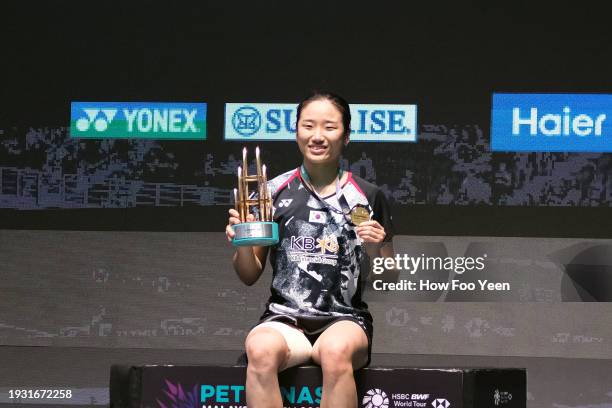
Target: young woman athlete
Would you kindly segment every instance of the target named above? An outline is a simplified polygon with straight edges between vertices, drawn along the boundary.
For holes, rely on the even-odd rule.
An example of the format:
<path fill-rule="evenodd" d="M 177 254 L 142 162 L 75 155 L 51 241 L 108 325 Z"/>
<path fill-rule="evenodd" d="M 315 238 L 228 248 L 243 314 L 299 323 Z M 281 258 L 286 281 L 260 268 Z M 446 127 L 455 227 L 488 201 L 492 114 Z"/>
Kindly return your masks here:
<path fill-rule="evenodd" d="M 247 404 L 251 408 L 283 407 L 277 375 L 279 371 L 311 360 L 322 367 L 323 382 L 320 406 L 324 408 L 357 408 L 357 397 L 353 371 L 369 364 L 373 336 L 372 317 L 361 297 L 361 288 L 369 270 L 369 259 L 373 256 L 393 256 L 392 240 L 393 228 L 388 204 L 383 193 L 378 187 L 338 167 L 343 148 L 349 143 L 351 120 L 349 106 L 342 97 L 328 92 L 315 92 L 302 101 L 297 108 L 296 140 L 303 157 L 301 166 L 280 175 L 268 182 L 274 206 L 273 218 L 279 225 L 279 243 L 271 247 L 238 247 L 233 258 L 233 265 L 240 279 L 249 286 L 255 283 L 263 271 L 269 251 L 273 274 L 270 298 L 261 319 L 249 332 L 245 344 L 248 361 L 246 387 Z M 242 222 L 237 211 L 230 208 L 226 236 L 231 241 L 234 236 L 232 225 Z M 245 221 L 255 221 L 251 213 Z"/>

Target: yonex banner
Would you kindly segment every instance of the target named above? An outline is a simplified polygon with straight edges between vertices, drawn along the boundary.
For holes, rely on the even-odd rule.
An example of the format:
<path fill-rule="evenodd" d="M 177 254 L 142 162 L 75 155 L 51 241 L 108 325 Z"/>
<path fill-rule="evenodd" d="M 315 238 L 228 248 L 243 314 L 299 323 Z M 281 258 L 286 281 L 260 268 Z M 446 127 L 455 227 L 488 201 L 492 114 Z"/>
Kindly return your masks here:
<path fill-rule="evenodd" d="M 257 103 L 226 103 L 225 110 L 225 140 L 295 140 L 297 103 L 279 104 Z M 417 105 L 350 104 L 351 114 L 351 141 L 396 142 L 415 142 L 417 130 Z"/>
<path fill-rule="evenodd" d="M 495 93 L 493 97 L 491 133 L 491 147 L 493 151 L 587 152 L 612 152 L 612 95 L 596 94 L 515 94 Z"/>
<path fill-rule="evenodd" d="M 206 123 L 207 103 L 159 103 L 137 102 L 72 102 L 71 107 L 70 136 L 74 138 L 130 138 L 153 139 L 206 139 Z"/>

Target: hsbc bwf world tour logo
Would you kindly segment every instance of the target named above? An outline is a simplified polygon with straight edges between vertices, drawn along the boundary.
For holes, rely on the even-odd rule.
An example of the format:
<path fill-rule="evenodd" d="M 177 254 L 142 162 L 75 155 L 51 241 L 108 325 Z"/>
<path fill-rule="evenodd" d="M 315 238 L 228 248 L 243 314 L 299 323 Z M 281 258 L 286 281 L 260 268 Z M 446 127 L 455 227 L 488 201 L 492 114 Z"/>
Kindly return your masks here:
<path fill-rule="evenodd" d="M 450 402 L 444 398 L 433 398 L 431 394 L 407 393 L 393 393 L 388 396 L 386 392 L 379 388 L 373 388 L 366 392 L 362 399 L 362 408 L 393 408 L 397 407 L 418 408 L 450 408 L 451 406 Z"/>
<path fill-rule="evenodd" d="M 71 107 L 70 136 L 74 138 L 130 138 L 153 139 L 206 139 L 206 119 L 207 107 L 206 103 L 151 103 L 129 102 L 72 102 Z"/>

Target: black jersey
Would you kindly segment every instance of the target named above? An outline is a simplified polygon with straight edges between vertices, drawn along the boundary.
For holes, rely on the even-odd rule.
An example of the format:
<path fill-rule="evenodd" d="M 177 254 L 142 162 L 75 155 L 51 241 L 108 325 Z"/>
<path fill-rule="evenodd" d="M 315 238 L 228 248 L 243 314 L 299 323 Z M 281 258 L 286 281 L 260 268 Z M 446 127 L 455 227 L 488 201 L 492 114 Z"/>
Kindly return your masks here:
<path fill-rule="evenodd" d="M 356 227 L 344 216 L 336 193 L 321 199 L 340 211 L 332 211 L 304 185 L 299 168 L 282 174 L 268 182 L 273 201 L 273 219 L 279 226 L 279 242 L 270 248 L 270 259 L 273 270 L 271 294 L 262 319 L 270 315 L 309 316 L 353 316 L 371 322 L 372 318 L 362 297 L 362 284 L 369 270 L 369 260 L 361 240 L 356 233 Z M 349 173 L 347 179 L 340 189 L 344 207 L 351 209 L 359 205 L 367 209 L 371 218 L 377 221 L 384 227 L 386 234 L 385 241 L 390 241 L 394 233 L 389 207 L 383 192 L 377 186 Z"/>

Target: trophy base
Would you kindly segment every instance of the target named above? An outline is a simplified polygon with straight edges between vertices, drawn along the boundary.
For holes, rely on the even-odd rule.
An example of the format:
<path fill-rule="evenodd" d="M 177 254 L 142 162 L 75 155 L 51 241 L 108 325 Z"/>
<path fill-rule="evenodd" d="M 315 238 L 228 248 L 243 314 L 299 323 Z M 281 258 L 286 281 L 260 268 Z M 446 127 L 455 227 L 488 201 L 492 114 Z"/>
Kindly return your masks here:
<path fill-rule="evenodd" d="M 232 244 L 235 246 L 269 246 L 274 245 L 279 242 L 278 224 L 274 222 L 268 222 L 256 221 L 254 222 L 250 222 L 235 224 L 233 227 L 235 234 Z"/>

